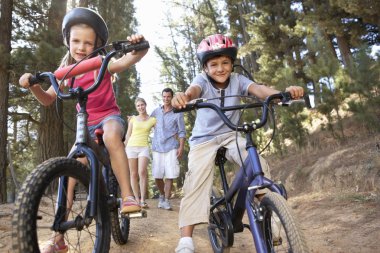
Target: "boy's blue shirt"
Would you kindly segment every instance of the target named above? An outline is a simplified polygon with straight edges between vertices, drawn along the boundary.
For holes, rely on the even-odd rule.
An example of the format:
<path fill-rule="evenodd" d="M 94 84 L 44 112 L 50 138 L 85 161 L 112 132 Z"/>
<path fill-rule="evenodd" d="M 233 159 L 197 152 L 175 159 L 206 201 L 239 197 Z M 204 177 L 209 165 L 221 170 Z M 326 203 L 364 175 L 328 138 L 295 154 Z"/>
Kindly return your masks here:
<path fill-rule="evenodd" d="M 216 112 L 207 108 L 197 109 L 197 113 L 195 122 L 189 142 L 190 146 L 192 146 L 211 140 L 216 136 L 222 134 L 233 131 L 227 127 L 217 114 Z M 255 82 L 242 75 L 237 73 L 232 73 L 230 77 L 230 83 L 225 89 L 225 96 L 238 95 L 248 95 L 248 87 Z M 201 88 L 200 98 L 207 98 L 207 99 L 219 97 L 221 96 L 221 90 L 214 87 L 208 79 L 205 73 L 201 73 L 196 76 L 190 86 L 197 86 Z M 241 99 L 238 97 L 226 97 L 224 100 L 224 106 L 236 105 L 241 103 Z M 240 115 L 240 111 L 228 111 L 224 114 L 234 123 L 238 122 Z M 220 106 L 221 100 L 219 99 L 207 101 Z"/>

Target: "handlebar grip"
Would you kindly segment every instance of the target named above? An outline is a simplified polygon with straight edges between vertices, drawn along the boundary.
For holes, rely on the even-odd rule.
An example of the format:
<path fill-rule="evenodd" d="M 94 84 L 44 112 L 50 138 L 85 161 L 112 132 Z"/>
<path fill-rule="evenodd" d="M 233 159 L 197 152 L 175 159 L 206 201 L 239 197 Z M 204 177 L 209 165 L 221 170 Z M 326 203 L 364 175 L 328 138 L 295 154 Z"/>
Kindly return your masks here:
<path fill-rule="evenodd" d="M 55 77 L 59 80 L 62 80 L 63 78 L 68 79 L 72 77 L 98 69 L 101 66 L 103 59 L 101 56 L 97 56 L 83 61 L 73 68 L 75 64 L 64 67 L 59 69 L 54 72 Z"/>
<path fill-rule="evenodd" d="M 195 109 L 195 103 L 191 103 L 193 104 L 186 104 L 185 108 L 177 109 L 179 108 L 173 108 L 173 111 L 174 113 L 187 112 Z"/>
<path fill-rule="evenodd" d="M 126 53 L 134 51 L 139 51 L 150 48 L 149 42 L 145 40 L 135 44 L 123 44 L 123 52 Z"/>
<path fill-rule="evenodd" d="M 292 100 L 291 93 L 286 91 L 287 92 L 281 92 L 281 94 L 283 98 L 282 97 L 282 102 L 288 102 Z"/>
<path fill-rule="evenodd" d="M 34 85 L 43 82 L 41 81 L 45 81 L 41 78 L 40 79 L 38 72 L 36 75 L 29 78 L 29 87 L 35 86 Z"/>

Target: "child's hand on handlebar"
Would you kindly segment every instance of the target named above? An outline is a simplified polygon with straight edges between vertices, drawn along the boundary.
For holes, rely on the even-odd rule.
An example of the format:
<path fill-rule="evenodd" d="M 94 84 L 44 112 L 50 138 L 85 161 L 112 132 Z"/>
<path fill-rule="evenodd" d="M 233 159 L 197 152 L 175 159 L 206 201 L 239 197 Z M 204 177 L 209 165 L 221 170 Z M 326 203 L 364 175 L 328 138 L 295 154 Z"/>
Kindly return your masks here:
<path fill-rule="evenodd" d="M 127 39 L 131 44 L 135 44 L 145 40 L 143 35 L 137 34 L 133 34 L 135 35 L 128 36 Z M 132 52 L 131 53 L 131 54 L 135 54 L 138 52 L 134 51 Z M 147 49 L 148 50 L 143 50 L 145 51 L 149 50 Z"/>
<path fill-rule="evenodd" d="M 177 92 L 174 96 L 171 102 L 173 107 L 177 109 L 181 109 L 186 107 L 186 105 L 190 100 L 189 96 L 187 95 L 183 92 Z"/>
<path fill-rule="evenodd" d="M 33 75 L 30 73 L 26 73 L 24 74 L 20 77 L 19 82 L 20 86 L 23 86 L 21 87 L 28 89 L 26 88 L 30 88 L 30 81 L 29 83 L 30 77 L 31 79 Z"/>
<path fill-rule="evenodd" d="M 290 92 L 292 99 L 299 99 L 303 97 L 304 95 L 304 91 L 303 87 L 297 86 L 290 86 L 288 87 L 287 87 L 285 91 Z"/>
<path fill-rule="evenodd" d="M 147 49 L 129 51 L 122 57 L 116 60 L 117 61 L 110 62 L 108 69 L 111 73 L 119 73 L 124 71 L 134 64 L 140 61 L 148 51 L 149 47 L 145 48 Z M 127 39 L 130 44 L 137 44 L 145 40 L 144 36 L 143 35 L 133 34 L 135 35 L 128 36 Z"/>

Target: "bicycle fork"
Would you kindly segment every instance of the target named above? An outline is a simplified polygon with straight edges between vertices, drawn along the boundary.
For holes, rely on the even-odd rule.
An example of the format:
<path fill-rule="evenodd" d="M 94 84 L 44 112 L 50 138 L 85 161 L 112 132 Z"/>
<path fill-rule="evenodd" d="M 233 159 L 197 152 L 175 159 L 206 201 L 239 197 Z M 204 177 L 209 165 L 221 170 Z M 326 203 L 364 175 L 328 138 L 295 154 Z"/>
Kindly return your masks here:
<path fill-rule="evenodd" d="M 249 220 L 251 233 L 253 237 L 255 244 L 256 252 L 261 253 L 267 253 L 267 249 L 265 245 L 261 224 L 264 219 L 262 212 L 261 207 L 254 202 L 254 198 L 256 194 L 257 190 L 266 188 L 272 191 L 277 192 L 281 194 L 280 189 L 270 180 L 264 177 L 259 157 L 255 147 L 252 146 L 246 149 L 249 153 L 247 163 L 248 161 L 247 167 L 252 169 L 248 171 L 248 177 L 251 182 L 247 189 L 247 193 L 245 199 L 245 204 Z"/>
<path fill-rule="evenodd" d="M 57 210 L 52 228 L 53 231 L 63 233 L 70 229 L 74 228 L 80 232 L 85 226 L 89 226 L 94 218 L 97 214 L 97 209 L 99 185 L 99 181 L 100 165 L 94 154 L 92 150 L 86 146 L 78 144 L 76 150 L 69 154 L 68 158 L 74 158 L 82 155 L 82 152 L 86 156 L 89 162 L 91 169 L 90 183 L 86 209 L 85 214 L 85 218 L 79 215 L 73 220 L 67 221 L 67 215 L 71 208 L 68 204 L 67 194 L 68 192 L 68 186 L 69 176 L 61 176 L 59 180 L 57 202 Z"/>
<path fill-rule="evenodd" d="M 268 252 L 266 250 L 265 243 L 263 240 L 263 233 L 261 228 L 260 223 L 263 222 L 263 217 L 261 208 L 254 203 L 253 202 L 253 197 L 255 193 L 256 190 L 248 191 L 245 202 L 247 213 L 249 220 L 251 233 L 253 237 L 255 244 L 256 252 L 259 253 L 264 253 Z"/>

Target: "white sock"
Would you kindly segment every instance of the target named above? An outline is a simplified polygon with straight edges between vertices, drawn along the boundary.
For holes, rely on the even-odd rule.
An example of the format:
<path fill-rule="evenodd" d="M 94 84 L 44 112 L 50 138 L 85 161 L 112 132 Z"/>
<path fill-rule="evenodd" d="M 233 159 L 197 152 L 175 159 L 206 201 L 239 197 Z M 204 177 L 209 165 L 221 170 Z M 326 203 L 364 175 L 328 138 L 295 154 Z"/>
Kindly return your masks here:
<path fill-rule="evenodd" d="M 192 237 L 183 237 L 181 238 L 179 243 L 189 245 L 193 245 L 193 242 Z"/>
<path fill-rule="evenodd" d="M 184 250 L 187 252 L 194 252 L 195 247 L 194 246 L 193 242 L 192 237 L 183 237 L 181 238 L 180 239 L 177 248 L 176 247 L 175 252 L 180 252 Z M 186 249 L 188 250 L 185 250 Z"/>

